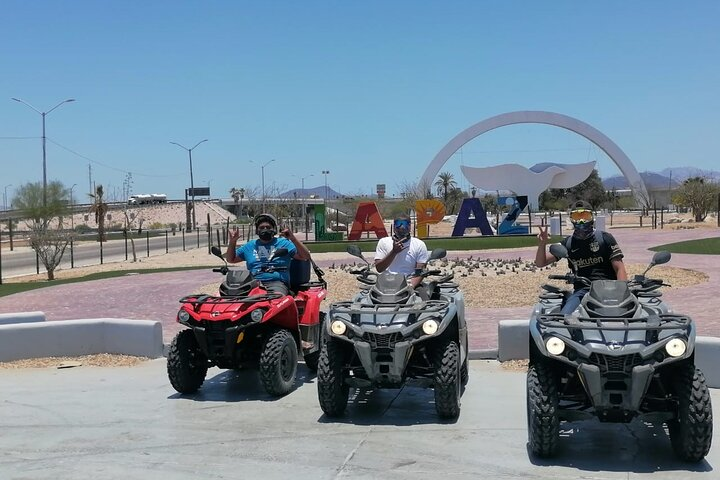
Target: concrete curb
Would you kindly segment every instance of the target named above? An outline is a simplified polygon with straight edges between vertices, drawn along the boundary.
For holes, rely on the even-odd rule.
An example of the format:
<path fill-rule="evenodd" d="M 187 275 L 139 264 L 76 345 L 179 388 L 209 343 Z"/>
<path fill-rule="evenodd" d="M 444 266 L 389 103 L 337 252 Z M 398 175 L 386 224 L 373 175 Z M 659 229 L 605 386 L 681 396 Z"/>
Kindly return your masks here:
<path fill-rule="evenodd" d="M 527 359 L 529 355 L 529 320 L 501 320 L 498 325 L 498 354 L 497 358 L 500 362 L 518 359 Z M 696 336 L 695 361 L 697 367 L 703 372 L 708 386 L 712 388 L 720 388 L 720 372 L 716 367 L 720 362 L 720 338 L 703 336 Z M 473 351 L 469 355 L 472 360 Z"/>
<path fill-rule="evenodd" d="M 52 356 L 73 356 L 103 353 L 120 354 L 157 358 L 163 356 L 162 325 L 158 321 L 103 318 L 44 322 L 31 321 L 29 322 L 0 325 L 0 361 L 5 361 Z"/>
<path fill-rule="evenodd" d="M 46 322 L 46 317 L 44 312 L 36 311 L 34 312 L 30 312 L 8 313 L 0 314 L 0 325 L 4 325 L 21 323 L 40 322 Z"/>

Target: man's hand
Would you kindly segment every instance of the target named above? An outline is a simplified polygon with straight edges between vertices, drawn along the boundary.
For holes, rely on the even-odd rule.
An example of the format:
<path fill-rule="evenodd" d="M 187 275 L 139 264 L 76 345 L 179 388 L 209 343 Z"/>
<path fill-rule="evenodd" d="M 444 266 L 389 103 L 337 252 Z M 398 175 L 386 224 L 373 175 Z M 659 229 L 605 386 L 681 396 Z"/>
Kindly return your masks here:
<path fill-rule="evenodd" d="M 539 232 L 537 236 L 539 244 L 541 245 L 545 245 L 549 242 L 548 226 L 543 227 L 541 225 L 539 228 Z"/>
<path fill-rule="evenodd" d="M 294 237 L 294 233 L 290 229 L 286 227 L 281 230 L 280 235 L 292 241 Z"/>
<path fill-rule="evenodd" d="M 393 247 L 392 252 L 396 254 L 402 251 L 405 247 L 403 241 L 393 240 Z"/>
<path fill-rule="evenodd" d="M 237 226 L 235 227 L 229 231 L 228 239 L 229 243 L 236 243 L 240 237 L 240 233 L 238 228 Z"/>

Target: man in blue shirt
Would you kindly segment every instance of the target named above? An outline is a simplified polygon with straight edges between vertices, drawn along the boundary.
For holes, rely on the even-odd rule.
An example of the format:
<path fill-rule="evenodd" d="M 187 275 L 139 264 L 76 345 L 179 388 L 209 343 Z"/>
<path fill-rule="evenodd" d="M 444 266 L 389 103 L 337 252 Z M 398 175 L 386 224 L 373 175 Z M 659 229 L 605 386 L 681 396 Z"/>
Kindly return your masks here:
<path fill-rule="evenodd" d="M 277 237 L 278 229 L 276 220 L 271 214 L 262 213 L 255 217 L 254 224 L 258 237 L 237 248 L 237 241 L 240 235 L 237 226 L 230 232 L 226 258 L 229 263 L 234 263 L 245 261 L 251 274 L 265 286 L 267 290 L 279 293 L 283 295 L 288 295 L 290 282 L 288 268 L 292 259 L 303 260 L 310 260 L 310 252 L 288 227 L 283 229 Z M 270 262 L 270 258 L 278 248 L 288 248 L 288 255 L 275 258 Z M 267 272 L 262 270 L 266 266 L 285 267 L 282 271 Z"/>

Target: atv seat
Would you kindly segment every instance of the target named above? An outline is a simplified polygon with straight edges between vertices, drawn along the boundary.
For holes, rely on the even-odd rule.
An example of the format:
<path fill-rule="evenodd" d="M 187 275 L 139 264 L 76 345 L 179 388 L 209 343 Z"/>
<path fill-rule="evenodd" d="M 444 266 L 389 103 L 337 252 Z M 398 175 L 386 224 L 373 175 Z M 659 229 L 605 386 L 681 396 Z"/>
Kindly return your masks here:
<path fill-rule="evenodd" d="M 307 290 L 311 285 L 309 286 L 311 265 L 310 261 L 302 260 L 292 259 L 288 271 L 290 279 L 290 283 L 289 287 L 291 291 L 295 292 Z"/>

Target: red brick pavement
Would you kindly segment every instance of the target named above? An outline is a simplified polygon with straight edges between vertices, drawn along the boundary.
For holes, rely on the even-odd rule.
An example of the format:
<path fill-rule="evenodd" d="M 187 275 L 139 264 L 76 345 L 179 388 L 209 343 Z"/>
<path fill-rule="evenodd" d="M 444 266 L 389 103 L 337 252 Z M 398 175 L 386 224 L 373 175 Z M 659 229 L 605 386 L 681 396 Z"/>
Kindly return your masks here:
<path fill-rule="evenodd" d="M 43 311 L 49 320 L 113 317 L 118 318 L 158 320 L 162 322 L 164 341 L 169 342 L 178 331 L 175 315 L 179 307 L 178 299 L 194 288 L 218 280 L 218 275 L 204 270 L 126 276 L 74 284 L 67 284 L 35 290 L 0 298 L 0 313 L 27 311 Z M 696 320 L 699 335 L 720 336 L 720 320 L 717 314 L 720 309 L 720 257 L 712 255 L 688 255 L 674 254 L 669 265 L 703 271 L 709 275 L 709 281 L 696 286 L 668 291 L 665 297 L 675 311 L 690 315 Z M 617 239 L 629 263 L 648 263 L 653 253 L 648 247 L 692 239 L 720 236 L 720 229 L 656 230 L 634 228 L 610 230 Z M 530 307 L 496 309 L 486 308 L 465 309 L 470 335 L 470 345 L 472 350 L 497 348 L 497 324 L 502 319 L 523 319 L 529 316 Z M 471 253 L 476 258 L 534 258 L 535 248 L 498 252 Z M 449 253 L 450 258 L 457 256 L 466 257 L 470 252 Z M 318 262 L 322 268 L 338 260 Z"/>

